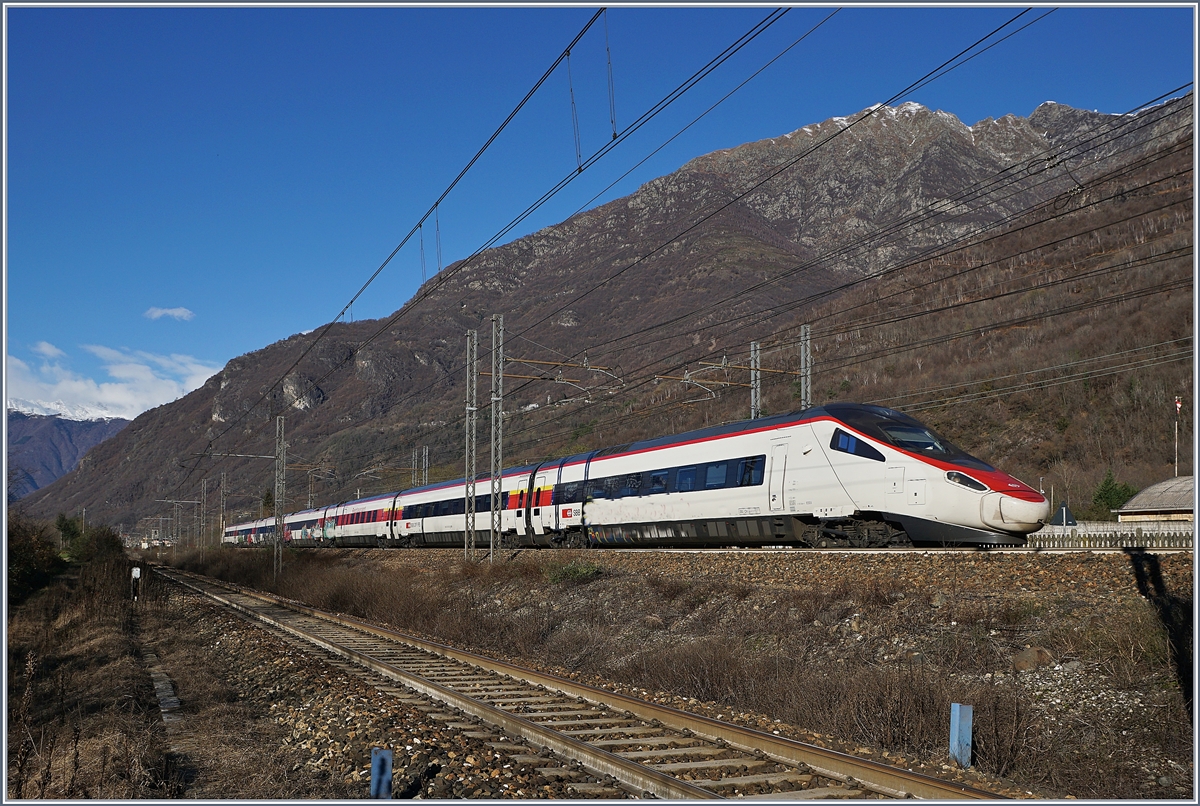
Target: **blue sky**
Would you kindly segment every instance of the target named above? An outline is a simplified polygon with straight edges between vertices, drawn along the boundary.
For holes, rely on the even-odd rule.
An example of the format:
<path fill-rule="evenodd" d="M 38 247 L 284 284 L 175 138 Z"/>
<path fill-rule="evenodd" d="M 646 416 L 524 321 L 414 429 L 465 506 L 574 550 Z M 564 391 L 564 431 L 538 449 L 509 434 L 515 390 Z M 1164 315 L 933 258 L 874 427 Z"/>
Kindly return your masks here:
<path fill-rule="evenodd" d="M 193 390 L 230 359 L 330 321 L 378 267 L 594 13 L 593 8 L 7 8 L 6 25 L 6 395 L 134 415 Z M 881 102 L 1018 13 L 1022 8 L 845 8 L 686 133 L 611 188 L 610 183 L 830 13 L 832 7 L 797 7 L 504 239 L 509 240 L 621 195 L 703 153 L 777 135 Z M 955 71 L 904 98 L 955 114 L 968 124 L 1010 113 L 1026 116 L 1045 100 L 1112 113 L 1126 112 L 1194 78 L 1194 21 L 1191 7 L 1061 8 Z M 569 93 L 574 92 L 584 159 L 611 139 L 604 20 L 573 49 L 569 76 L 562 65 L 441 206 L 424 231 L 426 276 L 436 272 L 439 232 L 443 266 L 467 256 L 576 165 Z M 616 8 L 606 14 L 618 127 L 631 122 L 770 12 L 770 8 Z M 354 320 L 386 316 L 401 306 L 422 282 L 419 240 L 411 241 L 353 307 Z"/>

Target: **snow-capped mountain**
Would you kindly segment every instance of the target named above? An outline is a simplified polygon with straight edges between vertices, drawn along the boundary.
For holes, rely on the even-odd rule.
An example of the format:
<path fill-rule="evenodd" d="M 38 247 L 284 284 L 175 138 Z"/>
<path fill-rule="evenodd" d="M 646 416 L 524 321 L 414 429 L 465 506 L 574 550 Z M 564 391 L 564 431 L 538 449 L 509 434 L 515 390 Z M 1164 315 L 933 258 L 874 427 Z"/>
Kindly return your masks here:
<path fill-rule="evenodd" d="M 7 402 L 7 409 L 29 415 L 58 416 L 68 420 L 81 421 L 124 419 L 121 413 L 104 406 L 92 406 L 67 403 L 61 400 L 50 402 L 10 398 Z"/>

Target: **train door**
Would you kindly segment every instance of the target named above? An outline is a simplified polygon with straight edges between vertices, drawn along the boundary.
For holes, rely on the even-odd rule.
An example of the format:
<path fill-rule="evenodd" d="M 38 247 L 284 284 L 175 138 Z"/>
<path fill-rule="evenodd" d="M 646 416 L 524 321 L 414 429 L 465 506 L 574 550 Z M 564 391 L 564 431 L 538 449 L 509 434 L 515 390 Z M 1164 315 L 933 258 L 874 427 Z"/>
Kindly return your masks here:
<path fill-rule="evenodd" d="M 887 498 L 889 510 L 895 511 L 896 506 L 903 501 L 905 469 L 903 466 L 888 466 L 885 472 L 885 494 Z"/>
<path fill-rule="evenodd" d="M 561 507 L 559 506 L 560 502 L 554 500 L 554 490 L 559 489 L 562 482 L 562 470 L 567 459 L 563 459 L 559 463 L 554 484 L 547 499 L 551 514 L 552 522 L 549 527 L 556 533 L 561 533 L 563 529 L 560 516 Z"/>
<path fill-rule="evenodd" d="M 553 509 L 550 505 L 550 497 L 551 491 L 547 486 L 547 476 L 543 473 L 537 473 L 530 495 L 531 518 L 534 534 L 541 535 L 546 533 L 547 520 L 552 529 L 553 526 Z"/>
<path fill-rule="evenodd" d="M 321 542 L 325 545 L 333 545 L 336 535 L 336 506 L 328 506 L 323 509 L 320 523 L 321 531 Z"/>
<path fill-rule="evenodd" d="M 785 477 L 789 445 L 788 441 L 778 441 L 771 444 L 770 464 L 769 501 L 769 509 L 773 512 L 780 512 L 784 510 L 785 487 Z"/>
<path fill-rule="evenodd" d="M 399 503 L 400 492 L 397 492 L 393 497 L 386 513 L 387 518 L 386 535 L 388 539 L 394 540 L 400 538 L 399 523 L 402 515 Z"/>
<path fill-rule="evenodd" d="M 509 492 L 509 499 L 515 510 L 514 515 L 516 535 L 523 537 L 526 533 L 529 491 L 529 478 L 522 475 L 517 482 L 517 486 Z"/>
<path fill-rule="evenodd" d="M 925 492 L 926 492 L 926 478 L 911 478 L 908 483 L 907 493 L 907 501 L 910 506 L 923 506 L 926 502 Z"/>

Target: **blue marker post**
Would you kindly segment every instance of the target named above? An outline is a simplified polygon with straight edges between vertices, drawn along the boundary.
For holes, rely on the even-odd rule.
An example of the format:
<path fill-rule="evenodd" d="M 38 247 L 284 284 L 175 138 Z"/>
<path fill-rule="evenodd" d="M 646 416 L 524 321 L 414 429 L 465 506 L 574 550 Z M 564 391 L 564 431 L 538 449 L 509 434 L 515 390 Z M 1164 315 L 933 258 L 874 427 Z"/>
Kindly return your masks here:
<path fill-rule="evenodd" d="M 951 704 L 949 752 L 952 759 L 962 768 L 967 768 L 971 766 L 972 748 L 973 706 L 955 703 Z"/>
<path fill-rule="evenodd" d="M 392 751 L 387 748 L 372 748 L 372 756 L 370 792 L 370 799 L 392 799 Z"/>

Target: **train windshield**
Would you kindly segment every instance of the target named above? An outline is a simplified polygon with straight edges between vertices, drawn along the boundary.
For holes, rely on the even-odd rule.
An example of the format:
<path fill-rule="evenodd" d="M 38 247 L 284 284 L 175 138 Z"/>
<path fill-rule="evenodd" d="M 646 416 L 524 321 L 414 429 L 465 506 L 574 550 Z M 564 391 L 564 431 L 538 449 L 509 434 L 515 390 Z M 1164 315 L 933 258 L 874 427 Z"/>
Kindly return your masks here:
<path fill-rule="evenodd" d="M 899 448 L 924 455 L 930 456 L 962 466 L 975 469 L 991 471 L 995 469 L 984 462 L 969 455 L 956 446 L 915 421 L 908 423 L 881 421 L 876 424 L 890 442 Z"/>
<path fill-rule="evenodd" d="M 909 415 L 887 408 L 863 404 L 835 403 L 826 405 L 827 410 L 849 425 L 858 429 L 867 435 L 878 438 L 901 449 L 973 469 L 989 471 L 995 470 L 992 466 L 968 454 Z"/>
<path fill-rule="evenodd" d="M 880 427 L 896 446 L 916 452 L 933 452 L 939 454 L 949 453 L 946 446 L 933 432 L 923 428 L 907 425 L 881 423 Z"/>

